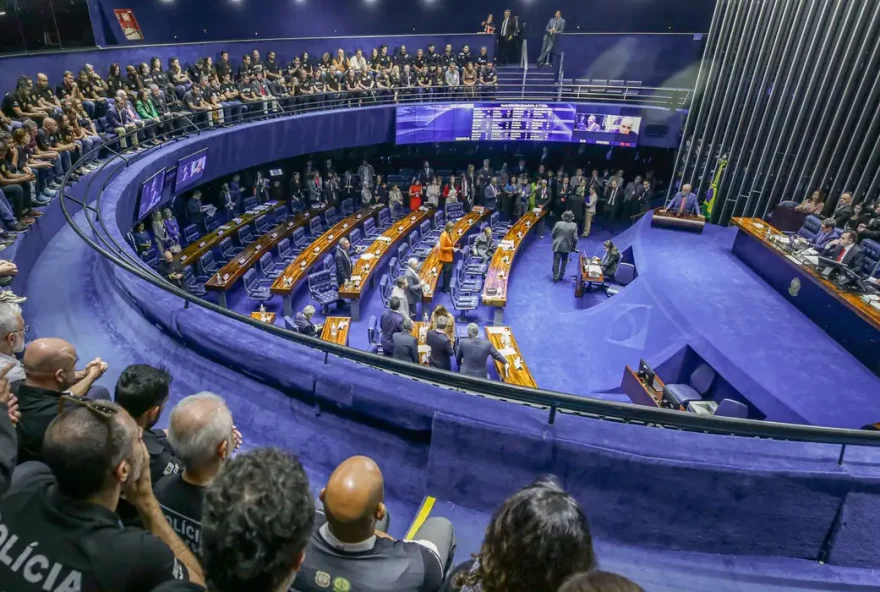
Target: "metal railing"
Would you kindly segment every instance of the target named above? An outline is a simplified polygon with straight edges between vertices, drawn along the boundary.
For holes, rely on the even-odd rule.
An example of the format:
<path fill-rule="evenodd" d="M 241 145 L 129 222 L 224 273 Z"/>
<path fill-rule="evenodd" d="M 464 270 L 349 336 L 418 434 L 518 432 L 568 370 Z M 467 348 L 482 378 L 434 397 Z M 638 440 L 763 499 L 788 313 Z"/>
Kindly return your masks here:
<path fill-rule="evenodd" d="M 103 191 L 110 181 L 134 159 L 139 159 L 154 150 L 160 147 L 141 147 L 138 152 L 121 153 L 111 148 L 112 157 L 100 165 L 101 170 L 113 167 L 96 188 L 97 174 L 86 177 L 85 200 L 81 202 L 65 194 L 71 171 L 64 176 L 58 196 L 65 219 L 79 237 L 104 258 L 140 279 L 185 301 L 185 308 L 192 304 L 299 345 L 325 352 L 325 364 L 330 354 L 378 369 L 464 392 L 542 408 L 548 412 L 548 423 L 554 423 L 557 413 L 570 413 L 605 420 L 703 433 L 840 445 L 839 461 L 842 465 L 847 445 L 880 446 L 880 434 L 865 431 L 708 416 L 625 403 L 611 402 L 537 388 L 527 388 L 421 366 L 314 338 L 256 320 L 195 296 L 171 284 L 157 275 L 142 262 L 127 245 L 121 245 L 108 231 L 100 214 Z M 249 111 L 233 125 L 293 116 L 306 112 L 350 107 L 352 97 L 322 97 L 321 104 L 294 103 L 286 104 L 284 99 L 260 101 L 249 105 Z M 164 122 L 167 129 L 160 128 L 159 122 L 152 122 L 142 130 L 125 132 L 124 137 L 130 141 L 136 133 L 156 132 L 156 138 L 168 141 L 198 133 L 213 134 L 212 126 L 189 113 L 181 113 Z M 78 204 L 83 208 L 89 229 L 80 228 L 75 221 L 68 200 Z M 87 205 L 93 195 L 96 206 Z M 88 159 L 100 149 L 83 156 Z"/>

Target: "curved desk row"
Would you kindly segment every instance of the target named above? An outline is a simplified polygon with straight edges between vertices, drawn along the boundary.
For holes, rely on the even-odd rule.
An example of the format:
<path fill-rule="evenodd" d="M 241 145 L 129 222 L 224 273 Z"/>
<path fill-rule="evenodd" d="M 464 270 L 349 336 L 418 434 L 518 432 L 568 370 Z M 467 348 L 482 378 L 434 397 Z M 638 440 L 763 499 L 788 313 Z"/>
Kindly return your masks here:
<path fill-rule="evenodd" d="M 377 216 L 383 205 L 372 205 L 356 212 L 337 223 L 309 245 L 308 249 L 302 252 L 295 260 L 290 263 L 282 274 L 275 280 L 270 289 L 272 294 L 281 295 L 283 300 L 283 308 L 285 316 L 293 316 L 292 303 L 292 295 L 299 283 L 307 277 L 309 269 L 325 255 L 329 253 L 340 240 L 368 218 Z"/>
<path fill-rule="evenodd" d="M 197 241 L 190 244 L 182 250 L 178 257 L 180 263 L 184 265 L 196 262 L 205 254 L 212 249 L 217 248 L 222 240 L 229 236 L 235 237 L 235 233 L 245 226 L 253 222 L 258 218 L 285 206 L 286 202 L 280 201 L 276 202 L 270 201 L 242 214 L 217 228 L 213 231 L 201 237 Z"/>
<path fill-rule="evenodd" d="M 419 276 L 425 285 L 422 291 L 422 301 L 427 304 L 432 302 L 441 269 L 439 258 L 439 243 L 432 250 L 421 266 Z M 493 213 L 490 209 L 478 206 L 473 208 L 470 212 L 456 222 L 453 231 L 454 246 L 458 246 L 462 239 L 474 225 L 489 217 Z"/>
<path fill-rule="evenodd" d="M 360 300 L 363 293 L 370 285 L 370 279 L 377 268 L 383 256 L 388 253 L 390 249 L 402 240 L 425 220 L 433 216 L 434 210 L 423 207 L 418 210 L 397 221 L 381 235 L 362 253 L 359 260 L 353 265 L 351 280 L 344 285 L 339 287 L 339 298 L 351 299 L 351 319 L 355 322 L 360 320 L 359 309 Z"/>
<path fill-rule="evenodd" d="M 546 209 L 535 209 L 527 213 L 512 226 L 498 246 L 493 256 L 488 269 L 482 295 L 482 304 L 495 307 L 494 316 L 495 324 L 501 324 L 503 320 L 503 310 L 507 302 L 507 287 L 510 271 L 513 265 L 516 254 L 530 231 L 534 230 L 547 213 Z"/>
<path fill-rule="evenodd" d="M 485 332 L 487 338 L 492 344 L 505 358 L 509 364 L 509 372 L 505 374 L 503 365 L 497 360 L 493 360 L 497 372 L 502 382 L 519 386 L 538 388 L 536 383 L 522 356 L 520 350 L 509 328 L 505 326 L 485 326 Z"/>
<path fill-rule="evenodd" d="M 298 213 L 292 218 L 278 225 L 249 245 L 218 271 L 204 286 L 207 291 L 217 292 L 220 306 L 226 307 L 226 292 L 249 270 L 253 267 L 266 252 L 270 252 L 284 239 L 290 237 L 297 228 L 307 226 L 312 218 L 323 213 L 324 208 L 317 208 L 303 213 Z"/>

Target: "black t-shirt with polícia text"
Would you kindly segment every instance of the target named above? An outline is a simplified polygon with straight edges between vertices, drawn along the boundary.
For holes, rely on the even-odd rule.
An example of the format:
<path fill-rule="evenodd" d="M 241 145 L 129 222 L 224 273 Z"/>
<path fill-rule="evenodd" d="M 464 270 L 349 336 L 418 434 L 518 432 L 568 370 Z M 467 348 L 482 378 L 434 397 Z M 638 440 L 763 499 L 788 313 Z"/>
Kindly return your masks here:
<path fill-rule="evenodd" d="M 154 493 L 161 506 L 164 515 L 174 531 L 179 535 L 193 553 L 197 555 L 200 553 L 201 537 L 201 524 L 202 508 L 206 487 L 192 484 L 184 480 L 182 472 L 163 476 L 154 486 Z"/>

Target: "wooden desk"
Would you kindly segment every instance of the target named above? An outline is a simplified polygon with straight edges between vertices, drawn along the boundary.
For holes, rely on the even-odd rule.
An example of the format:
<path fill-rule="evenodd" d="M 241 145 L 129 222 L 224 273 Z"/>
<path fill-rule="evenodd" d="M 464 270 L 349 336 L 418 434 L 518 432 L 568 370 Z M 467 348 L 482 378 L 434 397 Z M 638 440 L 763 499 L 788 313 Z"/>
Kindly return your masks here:
<path fill-rule="evenodd" d="M 663 401 L 663 394 L 664 382 L 657 376 L 655 376 L 655 385 L 659 387 L 659 390 L 655 390 L 652 386 L 647 385 L 643 380 L 639 378 L 637 372 L 628 365 L 625 368 L 621 385 L 624 392 L 634 404 L 663 408 L 667 408 Z"/>
<path fill-rule="evenodd" d="M 427 345 L 426 341 L 427 331 L 423 335 L 421 331 L 423 327 L 427 327 L 423 321 L 413 322 L 413 328 L 410 334 L 417 339 L 419 347 Z M 420 353 L 419 357 L 421 365 L 429 365 L 429 355 L 427 354 Z"/>
<path fill-rule="evenodd" d="M 499 376 L 503 382 L 516 385 L 537 388 L 536 382 L 533 377 L 521 355 L 520 350 L 512 333 L 510 333 L 510 349 L 515 350 L 515 354 L 512 354 L 506 357 L 510 365 L 509 375 L 505 376 L 503 364 L 493 359 L 497 371 Z M 496 326 L 490 327 L 486 326 L 485 331 L 487 338 L 498 351 L 503 353 L 502 336 L 506 331 L 510 331 L 509 327 Z M 514 361 L 518 356 L 522 361 L 520 370 L 515 367 Z"/>
<path fill-rule="evenodd" d="M 321 339 L 333 343 L 340 345 L 347 346 L 351 321 L 348 317 L 330 316 L 324 319 L 324 325 L 322 330 Z M 332 330 L 335 325 L 337 328 L 337 332 L 335 336 L 332 335 Z"/>
<path fill-rule="evenodd" d="M 255 311 L 250 314 L 250 318 L 270 324 L 274 324 L 276 319 L 276 312 L 268 312 L 262 313 L 259 311 Z"/>
<path fill-rule="evenodd" d="M 782 234 L 764 221 L 752 218 L 733 218 L 732 222 L 738 229 L 731 251 L 788 301 L 820 327 L 874 373 L 880 376 L 880 310 L 869 305 L 859 295 L 845 291 L 793 256 L 776 243 L 768 240 L 767 234 L 774 235 Z"/>
<path fill-rule="evenodd" d="M 240 253 L 220 269 L 205 285 L 206 290 L 218 293 L 219 305 L 227 307 L 226 293 L 245 273 L 255 265 L 264 254 L 275 248 L 280 241 L 291 236 L 296 229 L 308 225 L 313 217 L 323 212 L 324 208 L 317 208 L 304 213 L 299 213 L 285 222 L 277 226 L 248 246 Z"/>
<path fill-rule="evenodd" d="M 237 241 L 237 231 L 260 217 L 276 210 L 286 204 L 286 202 L 270 202 L 263 204 L 263 209 L 246 212 L 190 244 L 178 254 L 177 258 L 182 265 L 193 265 L 206 253 L 219 245 L 223 239 L 230 236 Z"/>
<path fill-rule="evenodd" d="M 281 295 L 283 300 L 283 309 L 286 316 L 293 316 L 292 303 L 292 295 L 299 283 L 307 277 L 310 268 L 333 249 L 340 240 L 361 224 L 369 217 L 374 217 L 383 206 L 379 204 L 366 207 L 340 221 L 311 243 L 285 270 L 274 282 L 270 288 L 272 294 Z"/>
<path fill-rule="evenodd" d="M 361 255 L 360 259 L 355 263 L 352 269 L 352 280 L 339 288 L 339 297 L 351 300 L 351 319 L 356 322 L 360 320 L 359 305 L 362 294 L 370 285 L 370 280 L 384 255 L 405 238 L 426 219 L 430 218 L 435 213 L 433 209 L 420 209 L 409 214 L 403 219 L 397 221 L 368 247 Z"/>
<path fill-rule="evenodd" d="M 701 215 L 681 214 L 661 208 L 655 208 L 651 223 L 651 227 L 658 227 L 681 230 L 686 230 L 701 233 L 706 223 L 705 218 Z"/>
<path fill-rule="evenodd" d="M 441 270 L 439 259 L 439 242 L 421 266 L 419 276 L 425 285 L 422 291 L 422 302 L 431 304 Z M 492 211 L 487 208 L 476 206 L 469 213 L 457 221 L 453 230 L 453 236 L 454 246 L 458 246 L 461 241 L 472 227 L 490 216 Z"/>
<path fill-rule="evenodd" d="M 597 283 L 604 287 L 605 278 L 600 269 L 598 276 L 590 275 L 589 268 L 590 264 L 599 265 L 595 260 L 585 256 L 584 252 L 579 252 L 578 270 L 580 270 L 579 279 L 576 283 L 575 292 L 576 297 L 581 297 L 584 292 L 584 286 L 587 285 L 587 292 L 592 291 L 592 284 Z"/>
<path fill-rule="evenodd" d="M 528 212 L 513 225 L 502 241 L 512 241 L 513 249 L 505 250 L 498 246 L 488 268 L 482 296 L 482 303 L 489 306 L 495 307 L 494 320 L 496 324 L 501 324 L 503 320 L 503 309 L 506 305 L 507 299 L 507 291 L 509 276 L 514 262 L 515 256 L 525 239 L 527 234 L 535 229 L 546 214 L 546 209 L 537 213 L 533 210 Z"/>

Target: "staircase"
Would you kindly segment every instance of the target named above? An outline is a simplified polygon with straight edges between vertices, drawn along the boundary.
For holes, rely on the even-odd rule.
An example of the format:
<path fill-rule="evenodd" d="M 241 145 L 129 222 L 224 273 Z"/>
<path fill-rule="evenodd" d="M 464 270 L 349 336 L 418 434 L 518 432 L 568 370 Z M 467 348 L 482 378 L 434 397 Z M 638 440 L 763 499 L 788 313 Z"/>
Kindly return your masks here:
<path fill-rule="evenodd" d="M 525 72 L 525 87 L 523 81 L 524 67 L 506 65 L 497 68 L 498 84 L 505 89 L 505 98 L 517 98 L 530 95 L 543 100 L 552 100 L 555 96 L 555 71 L 551 69 L 538 69 L 532 68 Z"/>

